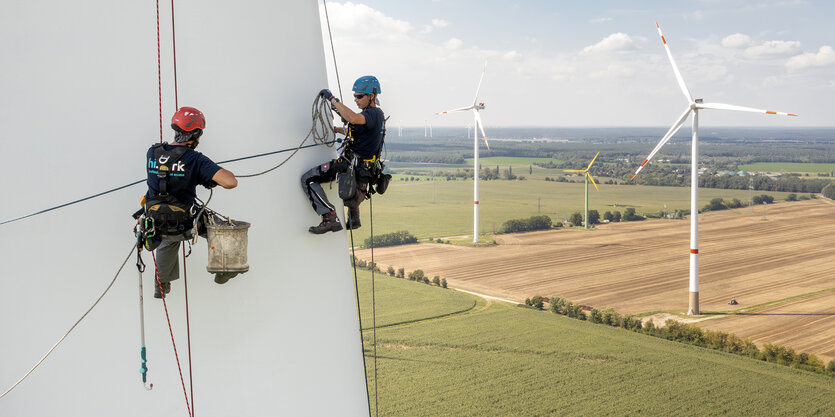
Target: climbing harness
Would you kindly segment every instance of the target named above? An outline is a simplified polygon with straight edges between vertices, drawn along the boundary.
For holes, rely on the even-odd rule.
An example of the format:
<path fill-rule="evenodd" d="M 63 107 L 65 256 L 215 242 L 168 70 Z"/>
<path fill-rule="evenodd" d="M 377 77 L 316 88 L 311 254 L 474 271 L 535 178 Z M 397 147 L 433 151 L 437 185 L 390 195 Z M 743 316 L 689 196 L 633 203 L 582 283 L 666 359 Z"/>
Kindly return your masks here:
<path fill-rule="evenodd" d="M 70 328 L 46 353 L 28 372 L 14 384 L 4 392 L 0 396 L 1 399 L 11 391 L 31 374 L 63 341 L 76 327 L 97 305 L 112 287 L 124 267 L 133 254 L 133 252 L 136 248 L 136 244 L 132 244 L 130 252 L 121 265 L 113 278 L 109 284 L 98 298 L 92 305 Z"/>

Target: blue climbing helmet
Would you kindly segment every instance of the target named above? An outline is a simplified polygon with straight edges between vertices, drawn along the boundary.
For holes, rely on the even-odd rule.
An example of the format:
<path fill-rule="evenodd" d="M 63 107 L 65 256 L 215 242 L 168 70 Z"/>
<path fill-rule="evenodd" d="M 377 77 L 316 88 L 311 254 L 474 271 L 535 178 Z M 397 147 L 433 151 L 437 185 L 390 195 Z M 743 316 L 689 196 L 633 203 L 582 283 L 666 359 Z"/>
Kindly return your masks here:
<path fill-rule="evenodd" d="M 381 94 L 380 84 L 377 78 L 370 75 L 360 77 L 356 80 L 353 86 L 353 90 L 354 92 L 370 94 Z"/>

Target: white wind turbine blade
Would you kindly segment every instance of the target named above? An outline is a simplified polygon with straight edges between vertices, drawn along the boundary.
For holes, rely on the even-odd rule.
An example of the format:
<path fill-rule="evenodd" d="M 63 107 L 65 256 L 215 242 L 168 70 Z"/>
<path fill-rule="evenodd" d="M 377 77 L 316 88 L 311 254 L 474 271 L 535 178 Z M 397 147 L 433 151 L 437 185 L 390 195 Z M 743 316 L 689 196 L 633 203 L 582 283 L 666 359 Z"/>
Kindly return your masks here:
<path fill-rule="evenodd" d="M 478 96 L 480 89 L 486 70 L 487 60 L 485 60 L 482 73 L 478 84 L 476 93 L 473 102 L 472 106 L 474 106 L 477 104 Z"/>
<path fill-rule="evenodd" d="M 434 115 L 443 115 L 447 114 L 451 112 L 464 111 L 469 110 L 475 108 L 472 106 L 466 106 L 468 107 L 463 107 L 445 111 L 441 112 L 434 113 Z"/>
<path fill-rule="evenodd" d="M 789 116 L 798 116 L 795 114 L 772 111 L 769 110 L 759 109 L 719 103 L 704 103 L 702 104 L 697 104 L 697 108 L 704 109 L 729 110 L 751 112 L 757 113 L 778 115 Z"/>
<path fill-rule="evenodd" d="M 657 21 L 656 24 L 657 28 L 667 54 L 672 66 L 678 83 L 683 93 L 687 99 L 690 104 L 694 101 L 689 91 L 677 66 L 661 30 L 659 25 Z"/>
<path fill-rule="evenodd" d="M 483 136 L 483 138 L 486 144 L 488 150 L 490 149 L 489 144 L 486 138 L 486 134 L 483 127 L 483 123 L 477 110 L 473 109 L 473 112 L 477 123 L 476 123 L 479 127 Z"/>
<path fill-rule="evenodd" d="M 653 150 L 643 162 L 630 179 L 630 181 L 635 178 L 638 174 L 643 168 L 654 156 L 669 140 L 681 127 L 692 110 L 689 106 L 672 127 L 668 131 L 662 138 Z"/>

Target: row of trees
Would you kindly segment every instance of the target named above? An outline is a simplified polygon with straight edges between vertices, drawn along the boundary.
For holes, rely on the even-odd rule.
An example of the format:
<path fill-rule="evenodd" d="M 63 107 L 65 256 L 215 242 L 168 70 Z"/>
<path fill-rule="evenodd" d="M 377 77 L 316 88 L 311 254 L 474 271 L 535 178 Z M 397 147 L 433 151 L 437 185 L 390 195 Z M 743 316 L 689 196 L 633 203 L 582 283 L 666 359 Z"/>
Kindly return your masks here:
<path fill-rule="evenodd" d="M 632 221 L 638 221 L 645 220 L 646 218 L 636 213 L 635 208 L 627 208 L 622 215 L 620 211 L 606 211 L 603 216 L 603 220 L 611 222 Z M 584 225 L 584 217 L 582 212 L 575 212 L 569 217 L 569 221 L 575 226 L 579 226 Z M 598 210 L 589 210 L 589 224 L 600 224 L 600 215 Z"/>
<path fill-rule="evenodd" d="M 443 288 L 447 288 L 447 280 L 437 275 L 430 280 L 421 269 L 417 269 L 408 273 L 405 272 L 405 268 L 400 268 L 396 269 L 392 266 L 389 265 L 385 273 L 392 277 L 404 279 L 408 277 L 408 280 L 441 287 Z M 382 271 L 375 262 L 369 262 L 352 256 L 352 262 L 357 268 L 366 269 L 370 271 L 383 273 Z"/>
<path fill-rule="evenodd" d="M 552 225 L 552 221 L 550 217 L 546 215 L 536 215 L 526 219 L 512 219 L 503 223 L 500 230 L 501 233 L 514 233 L 538 230 L 545 230 L 550 229 Z"/>
<path fill-rule="evenodd" d="M 543 309 L 544 303 L 549 302 L 551 312 L 573 318 L 590 321 L 594 323 L 603 324 L 670 340 L 756 359 L 835 377 L 835 358 L 825 366 L 823 360 L 812 354 L 795 352 L 793 348 L 767 343 L 760 349 L 751 341 L 732 334 L 702 329 L 693 324 L 682 323 L 672 319 L 667 320 L 664 327 L 656 327 L 652 321 L 643 322 L 640 318 L 634 315 L 623 315 L 610 308 L 599 310 L 587 307 L 590 313 L 586 314 L 581 306 L 559 297 L 546 298 L 538 295 L 525 300 L 525 305 L 537 309 Z"/>
<path fill-rule="evenodd" d="M 407 231 L 398 231 L 374 236 L 373 239 L 371 237 L 364 239 L 364 247 L 369 248 L 376 247 L 374 248 L 400 245 L 404 244 L 417 243 L 418 239 Z"/>

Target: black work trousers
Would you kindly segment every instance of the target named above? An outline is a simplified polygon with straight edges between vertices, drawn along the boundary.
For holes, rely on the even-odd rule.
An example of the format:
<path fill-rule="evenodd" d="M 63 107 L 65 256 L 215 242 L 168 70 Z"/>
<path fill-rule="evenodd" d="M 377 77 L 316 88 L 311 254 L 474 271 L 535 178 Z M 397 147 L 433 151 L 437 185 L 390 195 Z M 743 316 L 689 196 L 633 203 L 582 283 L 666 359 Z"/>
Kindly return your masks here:
<path fill-rule="evenodd" d="M 350 166 L 351 162 L 343 156 L 312 168 L 302 175 L 301 180 L 303 190 L 308 197 L 316 214 L 323 215 L 335 210 L 335 207 L 328 201 L 321 184 L 334 181 L 339 173 L 346 173 Z M 365 196 L 363 192 L 358 190 L 354 199 L 344 201 L 345 206 L 349 207 L 353 211 L 357 210 L 360 203 L 364 200 Z"/>

